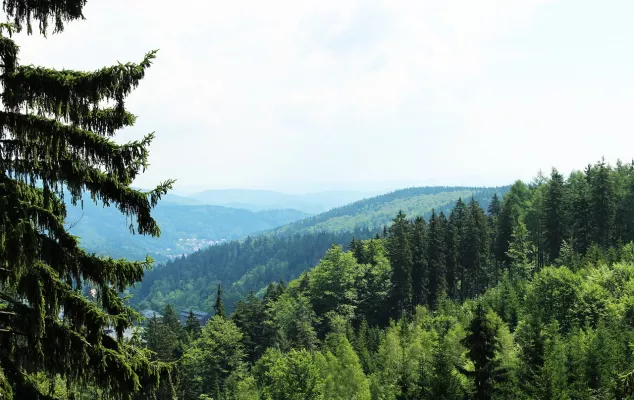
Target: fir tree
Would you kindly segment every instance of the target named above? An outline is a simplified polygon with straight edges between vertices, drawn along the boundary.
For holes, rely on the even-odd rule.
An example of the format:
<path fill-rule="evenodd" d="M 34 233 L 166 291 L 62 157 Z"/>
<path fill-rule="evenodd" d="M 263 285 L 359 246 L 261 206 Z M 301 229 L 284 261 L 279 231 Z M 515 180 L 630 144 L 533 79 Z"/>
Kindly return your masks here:
<path fill-rule="evenodd" d="M 501 203 L 497 194 L 495 192 L 490 203 L 487 210 L 488 214 L 492 217 L 498 217 L 500 213 L 501 209 Z"/>
<path fill-rule="evenodd" d="M 413 306 L 425 305 L 428 297 L 429 273 L 427 255 L 426 228 L 426 221 L 421 217 L 417 217 L 412 226 L 412 255 L 413 259 L 412 270 L 412 292 Z"/>
<path fill-rule="evenodd" d="M 190 309 L 188 317 L 185 322 L 185 330 L 189 336 L 190 340 L 196 340 L 200 336 L 201 330 L 201 325 L 199 320 L 194 314 L 192 310 Z"/>
<path fill-rule="evenodd" d="M 218 283 L 217 290 L 217 294 L 215 303 L 213 307 L 215 311 L 215 315 L 224 318 L 226 314 L 225 315 L 225 310 L 222 298 L 223 291 L 222 288 L 221 283 Z"/>
<path fill-rule="evenodd" d="M 553 168 L 550 180 L 546 186 L 546 191 L 543 203 L 544 211 L 544 228 L 545 244 L 548 261 L 553 262 L 559 255 L 559 251 L 563 242 L 566 226 L 564 207 L 565 190 L 564 183 L 564 178 L 557 170 Z"/>
<path fill-rule="evenodd" d="M 569 232 L 571 244 L 575 251 L 582 254 L 586 252 L 590 245 L 590 238 L 589 191 L 589 186 L 587 180 L 582 172 L 577 171 L 570 174 L 567 181 L 569 199 L 567 202 L 567 218 L 570 222 Z"/>
<path fill-rule="evenodd" d="M 392 269 L 392 279 L 391 301 L 394 308 L 394 316 L 399 318 L 403 315 L 411 315 L 412 309 L 412 256 L 410 244 L 410 232 L 409 223 L 404 213 L 400 210 L 390 228 L 387 245 L 388 255 Z"/>
<path fill-rule="evenodd" d="M 614 244 L 615 219 L 617 206 L 616 203 L 616 191 L 614 179 L 612 175 L 610 166 L 603 160 L 593 167 L 588 169 L 586 173 L 586 178 L 589 183 L 590 228 L 592 242 L 604 248 L 606 248 Z"/>
<path fill-rule="evenodd" d="M 499 364 L 499 359 L 495 357 L 498 349 L 497 327 L 496 323 L 498 321 L 488 316 L 483 306 L 478 304 L 475 315 L 469 326 L 467 335 L 464 340 L 464 344 L 468 350 L 467 354 L 473 363 L 474 367 L 473 371 L 465 371 L 474 378 L 475 387 L 474 395 L 474 399 L 479 400 L 489 400 L 493 398 L 496 382 L 500 382 L 504 380 L 506 371 Z"/>
<path fill-rule="evenodd" d="M 429 223 L 428 238 L 428 251 L 427 249 L 429 272 L 429 295 L 427 303 L 432 310 L 437 305 L 437 300 L 443 296 L 446 292 L 446 268 L 445 230 L 446 220 L 442 212 L 437 215 L 434 209 L 432 212 Z"/>
<path fill-rule="evenodd" d="M 139 64 L 122 64 L 92 72 L 58 70 L 18 64 L 19 47 L 10 38 L 12 29 L 33 32 L 32 23 L 38 24 L 40 33 L 46 35 L 50 20 L 54 23 L 53 32 L 61 32 L 66 22 L 83 18 L 82 10 L 86 0 L 26 2 L 21 0 L 3 1 L 4 12 L 11 23 L 0 26 L 0 53 L 3 109 L 0 113 L 0 267 L 0 298 L 4 305 L 0 318 L 0 397 L 7 399 L 46 398 L 30 376 L 40 373 L 66 380 L 70 388 L 74 383 L 91 384 L 105 396 L 127 398 L 137 395 L 153 398 L 160 383 L 169 381 L 169 369 L 163 364 L 150 362 L 145 353 L 123 341 L 114 339 L 105 333 L 106 327 L 113 326 L 119 339 L 138 315 L 126 305 L 118 293 L 134 283 L 141 281 L 144 270 L 153 263 L 149 258 L 140 263 L 97 257 L 82 250 L 77 239 L 65 230 L 66 208 L 62 196 L 66 195 L 76 205 L 87 191 L 94 201 L 114 206 L 133 221 L 130 231 L 157 236 L 160 231 L 150 212 L 173 182 L 169 180 L 148 193 L 132 189 L 129 184 L 148 166 L 148 147 L 154 136 L 150 134 L 140 141 L 118 144 L 112 138 L 120 128 L 133 125 L 135 117 L 124 108 L 124 99 L 140 82 L 156 53 L 151 51 Z M 98 290 L 99 302 L 93 302 L 79 293 L 85 282 Z"/>
<path fill-rule="evenodd" d="M 492 275 L 491 271 L 487 269 L 489 249 L 488 240 L 488 224 L 484 212 L 476 200 L 472 198 L 468 206 L 467 217 L 464 236 L 465 246 L 465 253 L 462 260 L 463 266 L 466 270 L 465 274 L 471 287 L 466 293 L 470 296 L 478 294 L 485 290 Z"/>

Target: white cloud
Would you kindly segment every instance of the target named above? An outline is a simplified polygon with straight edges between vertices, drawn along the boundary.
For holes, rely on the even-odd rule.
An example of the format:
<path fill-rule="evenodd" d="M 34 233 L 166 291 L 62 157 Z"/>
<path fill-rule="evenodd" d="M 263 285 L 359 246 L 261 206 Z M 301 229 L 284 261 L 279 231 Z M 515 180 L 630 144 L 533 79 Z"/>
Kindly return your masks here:
<path fill-rule="evenodd" d="M 581 166 L 601 156 L 621 156 L 622 145 L 595 146 L 590 128 L 600 130 L 609 117 L 613 138 L 632 144 L 623 132 L 633 127 L 628 108 L 634 101 L 633 92 L 601 89 L 588 98 L 572 90 L 588 80 L 600 83 L 614 62 L 569 79 L 553 93 L 551 77 L 539 72 L 574 66 L 574 58 L 550 61 L 538 53 L 547 45 L 543 30 L 556 37 L 565 31 L 566 22 L 560 19 L 561 29 L 551 19 L 572 9 L 584 11 L 577 1 L 439 0 L 409 1 L 402 0 L 244 1 L 185 1 L 177 3 L 160 0 L 90 0 L 85 10 L 87 21 L 70 24 L 63 34 L 48 38 L 20 38 L 22 61 L 57 67 L 92 69 L 117 61 L 139 60 L 148 49 L 161 48 L 155 64 L 128 103 L 130 110 L 140 116 L 137 126 L 119 135 L 122 141 L 156 129 L 157 138 L 152 148 L 152 167 L 139 183 L 145 185 L 167 177 L 177 177 L 183 185 L 287 187 L 296 182 L 348 182 L 359 180 L 422 182 L 483 184 L 500 183 L 564 160 L 565 167 Z M 575 154 L 562 155 L 559 149 L 544 151 L 544 140 L 555 138 L 558 146 L 574 141 Z M 632 34 L 615 51 L 624 51 L 634 38 Z M 623 84 L 632 86 L 631 76 L 623 76 Z M 573 24 L 565 34 L 581 29 Z M 591 18 L 591 12 L 578 18 Z"/>

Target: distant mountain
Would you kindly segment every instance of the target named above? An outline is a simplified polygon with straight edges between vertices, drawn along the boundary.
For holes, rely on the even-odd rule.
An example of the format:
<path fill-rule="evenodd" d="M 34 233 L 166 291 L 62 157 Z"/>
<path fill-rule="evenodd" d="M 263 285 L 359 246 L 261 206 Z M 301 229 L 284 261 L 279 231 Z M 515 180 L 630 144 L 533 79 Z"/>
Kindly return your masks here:
<path fill-rule="evenodd" d="M 373 230 L 390 223 L 398 211 L 401 210 L 410 217 L 427 215 L 432 209 L 443 210 L 460 198 L 467 200 L 474 196 L 485 209 L 494 192 L 501 195 L 507 191 L 509 187 L 491 188 L 465 187 L 436 187 L 420 187 L 403 189 L 367 199 L 362 200 L 304 219 L 293 222 L 274 230 L 275 234 L 289 234 L 325 231 L 333 232 L 346 231 L 362 228 Z"/>
<path fill-rule="evenodd" d="M 235 302 L 251 290 L 259 291 L 272 281 L 296 279 L 303 271 L 311 269 L 333 243 L 347 245 L 353 236 L 359 239 L 370 238 L 385 225 L 389 225 L 399 210 L 403 210 L 409 219 L 420 215 L 427 218 L 433 208 L 448 213 L 461 196 L 466 202 L 473 196 L 485 210 L 494 194 L 501 196 L 508 191 L 509 187 L 491 188 L 453 187 L 423 187 L 405 189 L 363 200 L 311 217 L 296 221 L 275 229 L 250 237 L 243 241 L 234 241 L 200 251 L 157 267 L 147 273 L 142 283 L 132 290 L 134 304 L 138 307 L 158 309 L 164 306 L 167 299 L 178 308 L 194 307 L 210 312 L 214 301 L 216 283 L 223 282 L 225 302 L 229 310 Z"/>
<path fill-rule="evenodd" d="M 161 204 L 166 205 L 166 204 L 183 205 L 202 205 L 206 204 L 202 202 L 193 198 L 168 193 L 168 194 L 162 196 Z"/>
<path fill-rule="evenodd" d="M 132 235 L 129 229 L 130 221 L 115 208 L 96 205 L 88 198 L 84 199 L 84 208 L 69 205 L 67 223 L 70 233 L 80 237 L 81 245 L 89 251 L 117 258 L 123 257 L 136 260 L 143 259 L 148 253 L 159 263 L 216 244 L 240 238 L 256 231 L 267 230 L 309 215 L 298 210 L 267 210 L 259 212 L 218 206 L 186 204 L 194 200 L 174 196 L 166 196 L 154 210 L 153 215 L 161 229 L 161 236 L 157 238 L 146 236 Z"/>
<path fill-rule="evenodd" d="M 329 191 L 301 194 L 290 194 L 264 190 L 232 189 L 225 190 L 207 190 L 188 196 L 189 199 L 195 200 L 203 204 L 218 205 L 237 208 L 242 208 L 254 211 L 277 209 L 296 209 L 311 214 L 315 214 L 356 201 L 379 194 L 381 192 L 347 191 Z"/>

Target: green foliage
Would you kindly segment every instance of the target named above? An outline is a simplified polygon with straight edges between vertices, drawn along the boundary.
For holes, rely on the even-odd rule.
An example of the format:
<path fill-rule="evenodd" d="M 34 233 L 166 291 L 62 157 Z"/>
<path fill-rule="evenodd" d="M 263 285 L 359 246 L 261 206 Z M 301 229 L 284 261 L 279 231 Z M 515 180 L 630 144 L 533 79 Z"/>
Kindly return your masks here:
<path fill-rule="evenodd" d="M 400 211 L 407 215 L 429 217 L 433 208 L 437 211 L 449 212 L 453 203 L 459 198 L 476 197 L 478 201 L 484 201 L 488 203 L 494 193 L 504 194 L 509 187 L 493 188 L 453 187 L 420 187 L 399 190 L 383 195 L 355 202 L 345 206 L 336 208 L 316 216 L 288 224 L 274 231 L 277 234 L 313 233 L 324 231 L 334 232 L 351 231 L 360 228 L 375 230 L 391 223 L 395 215 Z"/>
<path fill-rule="evenodd" d="M 517 181 L 503 199 L 487 201 L 489 216 L 475 198 L 466 204 L 460 199 L 446 219 L 443 212 L 432 212 L 428 222 L 419 217 L 409 221 L 404 213 L 397 214 L 393 224 L 371 240 L 355 233 L 347 252 L 339 245 L 329 246 L 321 260 L 286 285 L 270 283 L 256 295 L 254 291 L 237 305 L 230 321 L 235 321 L 234 347 L 240 347 L 240 362 L 219 372 L 204 370 L 205 365 L 218 365 L 221 361 L 192 363 L 189 358 L 206 350 L 201 338 L 188 348 L 182 361 L 181 397 L 204 394 L 217 398 L 275 399 L 279 398 L 440 399 L 614 399 L 626 399 L 633 389 L 634 355 L 630 348 L 634 339 L 634 244 L 615 246 L 629 235 L 630 218 L 624 210 L 631 184 L 630 167 L 609 168 L 600 164 L 564 179 L 554 171 L 550 178 L 539 177 L 529 185 Z M 627 220 L 603 227 L 591 218 L 599 202 L 591 199 L 605 182 L 613 182 L 617 201 L 616 212 Z M 249 240 L 250 246 L 276 242 Z M 599 212 L 611 215 L 611 204 Z M 245 254 L 257 254 L 252 246 Z M 233 247 L 237 255 L 244 248 Z"/>
<path fill-rule="evenodd" d="M 31 22 L 38 22 L 40 34 L 46 34 L 49 21 L 55 24 L 54 32 L 61 32 L 66 22 L 82 18 L 83 0 L 31 2 L 8 0 L 3 2 L 3 9 L 12 26 L 4 23 L 0 29 L 2 105 L 0 114 L 0 318 L 0 397 L 18 399 L 73 397 L 87 387 L 104 398 L 173 398 L 170 365 L 150 361 L 150 353 L 139 348 L 139 342 L 124 340 L 123 332 L 132 326 L 138 316 L 118 294 L 129 286 L 140 282 L 152 259 L 136 262 L 95 256 L 80 248 L 77 238 L 69 233 L 64 224 L 67 217 L 65 193 L 74 206 L 87 192 L 92 201 L 116 208 L 128 221 L 129 231 L 158 237 L 160 230 L 150 212 L 172 185 L 171 179 L 148 192 L 131 189 L 130 185 L 148 166 L 149 146 L 155 135 L 151 134 L 138 141 L 121 144 L 111 139 L 119 129 L 134 125 L 135 117 L 125 109 L 125 99 L 139 84 L 157 53 L 149 52 L 140 63 L 120 64 L 91 72 L 57 70 L 18 63 L 19 47 L 4 32 L 20 31 L 24 26 L 32 34 Z M 89 299 L 80 290 L 86 282 L 96 291 Z M 115 334 L 110 337 L 105 331 L 111 327 Z M 58 390 L 63 381 L 67 390 Z"/>
<path fill-rule="evenodd" d="M 260 381 L 264 383 L 262 389 L 262 398 L 268 400 L 282 399 L 295 400 L 317 400 L 324 399 L 323 392 L 323 380 L 312 355 L 304 349 L 298 350 L 293 350 L 285 354 L 272 351 L 265 354 L 260 362 L 254 367 Z"/>
<path fill-rule="evenodd" d="M 218 398 L 218 394 L 226 391 L 227 380 L 233 371 L 238 370 L 244 366 L 245 355 L 242 343 L 243 334 L 232 321 L 219 316 L 214 316 L 205 326 L 202 331 L 201 337 L 192 343 L 183 356 L 182 362 L 183 386 L 187 391 L 185 399 L 197 399 L 200 394 L 210 395 L 214 398 Z"/>
<path fill-rule="evenodd" d="M 370 400 L 369 382 L 364 373 L 357 355 L 344 335 L 340 334 L 332 334 L 326 339 L 327 349 L 324 354 L 320 353 L 316 353 L 316 362 L 323 380 L 323 392 L 324 398 L 336 400 L 345 400 L 349 399 Z"/>

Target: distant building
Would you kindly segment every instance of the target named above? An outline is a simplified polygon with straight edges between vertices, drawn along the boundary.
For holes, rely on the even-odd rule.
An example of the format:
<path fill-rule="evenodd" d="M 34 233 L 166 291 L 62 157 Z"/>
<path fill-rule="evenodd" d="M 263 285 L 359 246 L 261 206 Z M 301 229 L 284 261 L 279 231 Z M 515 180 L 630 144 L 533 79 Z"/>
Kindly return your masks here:
<path fill-rule="evenodd" d="M 206 313 L 202 311 L 192 309 L 192 311 L 194 315 L 199 321 L 201 325 L 205 325 L 207 321 L 210 317 L 209 313 Z M 182 310 L 179 316 L 180 322 L 184 325 L 189 316 L 190 312 L 190 309 Z"/>

